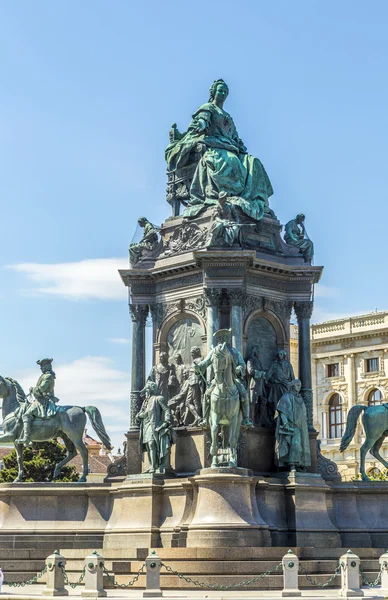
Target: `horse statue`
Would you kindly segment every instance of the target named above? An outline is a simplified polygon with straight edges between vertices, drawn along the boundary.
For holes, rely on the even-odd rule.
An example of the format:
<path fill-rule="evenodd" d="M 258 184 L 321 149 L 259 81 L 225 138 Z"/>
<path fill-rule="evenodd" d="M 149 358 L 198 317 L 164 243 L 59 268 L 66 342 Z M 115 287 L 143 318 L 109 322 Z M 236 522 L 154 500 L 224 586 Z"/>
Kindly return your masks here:
<path fill-rule="evenodd" d="M 108 450 L 112 449 L 111 441 L 105 429 L 99 410 L 93 406 L 80 407 L 76 406 L 61 406 L 57 413 L 49 418 L 40 418 L 36 417 L 32 420 L 31 437 L 32 442 L 41 442 L 59 438 L 63 440 L 67 450 L 67 456 L 54 467 L 53 480 L 57 478 L 61 468 L 65 465 L 79 452 L 83 462 L 83 472 L 78 482 L 86 482 L 88 471 L 88 450 L 84 443 L 83 438 L 87 414 L 90 419 L 93 428 L 104 445 Z M 3 421 L 2 426 L 4 434 L 0 436 L 0 444 L 13 442 L 17 455 L 18 475 L 14 482 L 21 482 L 24 474 L 23 463 L 23 443 L 18 442 L 23 426 L 20 411 L 23 411 L 23 405 L 27 408 L 29 404 L 22 388 L 18 382 L 10 378 L 0 376 L 0 396 L 3 400 L 2 413 Z M 19 414 L 15 414 L 17 410 Z"/>
<path fill-rule="evenodd" d="M 371 481 L 366 473 L 365 468 L 365 459 L 368 451 L 388 469 L 388 463 L 381 455 L 379 451 L 385 438 L 388 434 L 388 404 L 366 406 L 358 404 L 352 407 L 348 414 L 345 431 L 342 437 L 340 447 L 341 452 L 345 451 L 353 438 L 356 430 L 356 426 L 360 415 L 363 411 L 362 422 L 365 432 L 366 439 L 360 449 L 360 470 L 363 481 Z"/>
<path fill-rule="evenodd" d="M 219 465 L 218 453 L 219 445 L 219 436 L 221 436 L 224 453 L 228 455 L 228 467 L 237 467 L 237 446 L 242 423 L 247 426 L 252 425 L 249 416 L 249 403 L 244 385 L 239 378 L 245 375 L 245 364 L 240 353 L 236 349 L 231 347 L 230 341 L 231 333 L 230 329 L 221 329 L 214 334 L 217 344 L 211 350 L 206 358 L 195 365 L 197 372 L 202 374 L 208 367 L 212 367 L 214 377 L 205 394 L 205 403 L 204 417 L 210 428 L 211 436 L 211 442 L 210 453 L 212 457 L 211 467 L 216 469 Z"/>

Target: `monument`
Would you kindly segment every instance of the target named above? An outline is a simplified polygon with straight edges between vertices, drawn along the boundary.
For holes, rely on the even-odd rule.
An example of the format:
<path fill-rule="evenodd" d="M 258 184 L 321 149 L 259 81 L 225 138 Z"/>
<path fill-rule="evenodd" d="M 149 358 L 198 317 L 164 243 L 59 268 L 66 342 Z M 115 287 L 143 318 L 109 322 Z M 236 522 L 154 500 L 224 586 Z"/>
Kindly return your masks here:
<path fill-rule="evenodd" d="M 257 476 L 274 477 L 283 482 L 288 474 L 302 483 L 321 480 L 318 470 L 317 432 L 313 429 L 309 324 L 313 306 L 313 285 L 321 279 L 322 267 L 312 265 L 313 243 L 306 237 L 303 214 L 287 223 L 284 240 L 281 235 L 281 225 L 269 203 L 274 190 L 261 160 L 250 155 L 239 135 L 232 117 L 223 107 L 230 89 L 222 79 L 211 85 L 209 101 L 195 111 L 187 130 L 183 134 L 174 123 L 165 155 L 167 166 L 167 202 L 172 206 L 172 216 L 166 218 L 158 231 L 144 216 L 138 221 L 144 228 L 144 238 L 130 249 L 131 268 L 119 271 L 129 291 L 132 326 L 132 368 L 130 428 L 127 435 L 126 459 L 120 462 L 120 472 L 129 487 L 139 481 L 149 482 L 148 494 L 152 507 L 156 486 L 166 487 L 170 481 L 186 480 L 184 507 L 168 543 L 188 545 L 233 545 L 237 529 L 241 545 L 270 544 L 270 526 L 260 512 L 257 502 Z M 139 416 L 145 403 L 141 392 L 147 380 L 156 382 L 166 404 L 163 418 L 173 421 L 175 436 L 171 451 L 169 473 L 151 473 L 149 453 L 139 453 Z M 292 309 L 296 314 L 299 326 L 299 366 L 297 383 L 289 359 L 289 326 Z M 146 373 L 145 325 L 148 317 L 152 319 L 152 370 Z M 295 452 L 302 440 L 304 452 Z"/>
<path fill-rule="evenodd" d="M 324 548 L 387 546 L 386 488 L 382 482 L 376 495 L 369 482 L 341 482 L 335 464 L 321 456 L 313 419 L 310 344 L 310 322 L 313 306 L 313 286 L 321 277 L 322 267 L 312 265 L 314 247 L 307 235 L 302 214 L 286 223 L 284 240 L 282 226 L 269 202 L 274 190 L 262 162 L 248 153 L 231 116 L 223 108 L 230 89 L 222 79 L 212 83 L 209 100 L 195 111 L 187 131 L 182 134 L 174 123 L 165 156 L 167 164 L 167 199 L 173 213 L 158 227 L 152 223 L 151 216 L 138 218 L 144 237 L 129 247 L 129 267 L 120 271 L 121 279 L 128 288 L 132 323 L 132 368 L 129 425 L 124 455 L 111 464 L 103 484 L 0 484 L 1 520 L 0 545 L 20 543 L 33 545 L 60 535 L 62 547 L 101 547 L 114 557 L 127 548 L 174 547 L 204 548 L 213 559 L 221 547 L 235 547 L 236 555 L 245 560 L 246 548 L 291 546 Z M 34 406 L 21 420 L 15 412 L 25 395 L 15 381 L 0 378 L 0 391 L 3 401 L 4 434 L 22 444 L 35 439 L 40 407 Z M 34 399 L 48 399 L 45 410 L 56 412 L 57 432 L 66 431 L 56 408 L 52 376 L 48 374 L 33 390 Z M 376 457 L 380 448 L 373 435 L 382 436 L 386 428 L 372 408 L 365 411 L 364 422 L 368 424 L 368 440 Z M 291 311 L 298 320 L 298 369 L 294 371 L 289 360 Z M 101 436 L 104 427 L 91 408 L 63 407 L 64 412 L 75 411 L 82 421 L 87 411 Z M 146 366 L 146 319 L 152 320 L 151 366 Z M 361 410 L 354 411 L 342 444 L 350 444 Z M 63 500 L 72 491 L 71 507 Z"/>

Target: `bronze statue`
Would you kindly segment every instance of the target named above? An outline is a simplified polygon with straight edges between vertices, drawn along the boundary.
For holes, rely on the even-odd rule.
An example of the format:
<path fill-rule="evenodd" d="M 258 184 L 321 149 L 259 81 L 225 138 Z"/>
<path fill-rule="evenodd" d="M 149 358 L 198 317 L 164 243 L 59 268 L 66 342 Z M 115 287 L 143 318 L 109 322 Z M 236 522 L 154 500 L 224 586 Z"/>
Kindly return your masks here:
<path fill-rule="evenodd" d="M 312 241 L 308 238 L 304 224 L 305 218 L 305 214 L 298 214 L 295 219 L 290 220 L 285 226 L 285 230 L 284 239 L 286 243 L 299 249 L 304 258 L 305 262 L 311 262 L 314 254 L 314 246 Z"/>
<path fill-rule="evenodd" d="M 253 423 L 265 426 L 268 425 L 266 411 L 266 398 L 265 373 L 259 357 L 259 347 L 255 345 L 252 348 L 250 356 L 247 361 L 247 366 L 248 384 L 250 404 L 250 417 Z"/>
<path fill-rule="evenodd" d="M 220 79 L 211 84 L 209 101 L 198 108 L 194 114 L 187 132 L 182 134 L 175 127 L 170 144 L 166 150 L 167 170 L 173 175 L 179 175 L 184 167 L 191 168 L 193 156 L 202 155 L 200 159 L 196 158 L 197 162 L 190 187 L 188 205 L 183 214 L 188 217 L 195 217 L 209 205 L 216 204 L 219 192 L 226 191 L 232 204 L 236 205 L 247 215 L 256 220 L 261 219 L 265 212 L 269 212 L 268 199 L 274 192 L 267 174 L 261 162 L 256 158 L 248 154 L 245 145 L 239 136 L 232 117 L 222 108 L 230 90 L 224 80 Z"/>
<path fill-rule="evenodd" d="M 79 482 L 85 482 L 89 471 L 88 456 L 88 450 L 83 440 L 86 422 L 86 415 L 88 415 L 93 428 L 108 451 L 112 450 L 111 441 L 105 429 L 99 410 L 93 406 L 71 406 L 55 407 L 51 370 L 51 358 L 48 362 L 50 367 L 41 378 L 42 382 L 32 388 L 35 399 L 31 406 L 22 388 L 18 382 L 12 378 L 0 377 L 0 395 L 2 399 L 3 433 L 0 437 L 0 443 L 13 443 L 17 454 L 18 468 L 17 482 L 22 481 L 24 472 L 23 465 L 23 453 L 24 441 L 40 442 L 60 438 L 64 441 L 67 451 L 67 456 L 54 467 L 53 480 L 57 478 L 61 468 L 69 462 L 79 452 L 82 459 L 83 469 Z M 35 405 L 33 411 L 48 415 L 42 419 L 35 414 L 30 415 L 24 436 L 20 438 L 23 421 L 23 413 L 28 411 L 35 402 L 39 402 L 40 406 Z M 53 406 L 56 410 L 55 414 L 48 414 L 53 412 Z M 29 431 L 30 421 L 32 426 Z M 19 440 L 23 440 L 22 444 Z"/>
<path fill-rule="evenodd" d="M 277 404 L 283 394 L 288 393 L 291 383 L 295 378 L 291 363 L 287 359 L 287 353 L 284 349 L 279 349 L 275 360 L 270 367 L 265 377 L 269 386 L 267 407 L 268 409 L 268 421 L 273 427 L 274 423 L 273 419 Z"/>
<path fill-rule="evenodd" d="M 15 442 L 19 444 L 28 445 L 31 441 L 31 426 L 32 420 L 36 417 L 46 419 L 56 414 L 58 410 L 56 404 L 59 400 L 54 396 L 55 378 L 55 374 L 52 369 L 53 358 L 47 358 L 36 361 L 41 368 L 42 374 L 39 378 L 35 387 L 30 388 L 30 395 L 34 396 L 34 401 L 23 412 L 21 417 L 23 424 L 23 436 Z"/>
<path fill-rule="evenodd" d="M 222 329 L 214 333 L 216 343 L 205 359 L 195 364 L 196 373 L 204 373 L 207 368 L 211 366 L 214 374 L 213 379 L 205 395 L 205 407 L 207 403 L 210 407 L 205 409 L 205 414 L 210 427 L 212 443 L 210 450 L 212 457 L 212 467 L 218 467 L 218 447 L 220 430 L 223 426 L 226 431 L 223 444 L 229 456 L 228 463 L 229 467 L 237 467 L 237 443 L 240 433 L 240 428 L 242 423 L 248 426 L 252 425 L 249 416 L 249 401 L 246 390 L 242 382 L 241 378 L 245 376 L 245 363 L 240 353 L 231 344 L 231 329 Z"/>
<path fill-rule="evenodd" d="M 171 451 L 171 446 L 176 442 L 176 435 L 172 426 L 172 417 L 170 409 L 162 396 L 158 394 L 158 385 L 154 382 L 148 381 L 140 394 L 145 394 L 145 399 L 141 409 L 137 415 L 136 420 L 140 426 L 140 434 L 139 439 L 140 449 L 142 453 L 146 451 L 148 455 L 150 466 L 145 472 L 152 473 L 158 472 L 163 474 L 171 470 L 171 463 L 170 459 Z"/>
<path fill-rule="evenodd" d="M 282 395 L 277 405 L 275 414 L 276 426 L 275 436 L 276 440 L 275 452 L 277 465 L 280 467 L 287 467 L 292 470 L 309 467 L 311 463 L 309 439 L 306 407 L 303 399 L 300 394 L 301 384 L 300 380 L 296 379 L 291 382 L 289 391 Z"/>
<path fill-rule="evenodd" d="M 147 381 L 154 381 L 157 385 L 158 393 L 163 396 L 166 402 L 171 398 L 178 383 L 176 376 L 174 365 L 170 365 L 168 361 L 168 356 L 166 352 L 161 352 L 159 358 L 159 364 L 153 366 L 150 373 Z"/>
<path fill-rule="evenodd" d="M 137 243 L 131 243 L 129 249 L 130 263 L 133 267 L 141 259 L 145 251 L 151 252 L 153 250 L 157 247 L 159 242 L 158 233 L 156 227 L 149 221 L 145 217 L 141 217 L 137 220 L 140 227 L 144 228 L 144 233 L 142 239 Z"/>
<path fill-rule="evenodd" d="M 186 367 L 184 371 L 184 378 L 179 393 L 173 397 L 171 399 L 168 403 L 169 406 L 176 404 L 178 405 L 176 411 L 177 421 L 184 425 L 188 425 L 188 416 L 190 412 L 194 418 L 194 422 L 190 425 L 195 426 L 199 424 L 201 420 L 201 414 L 197 411 L 196 400 L 196 384 L 192 385 L 189 376 L 189 369 Z"/>
<path fill-rule="evenodd" d="M 218 199 L 218 203 L 215 209 L 215 218 L 209 232 L 209 240 L 206 246 L 232 246 L 235 240 L 239 240 L 239 219 L 236 208 L 232 204 L 228 202 L 226 192 L 220 192 Z"/>

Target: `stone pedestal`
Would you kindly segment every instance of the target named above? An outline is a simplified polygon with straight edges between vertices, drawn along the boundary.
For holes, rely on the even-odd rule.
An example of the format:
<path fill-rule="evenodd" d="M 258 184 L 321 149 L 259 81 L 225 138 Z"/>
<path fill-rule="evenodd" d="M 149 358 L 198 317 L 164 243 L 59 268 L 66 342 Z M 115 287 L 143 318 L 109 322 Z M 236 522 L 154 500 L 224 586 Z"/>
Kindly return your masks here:
<path fill-rule="evenodd" d="M 288 476 L 285 492 L 285 498 L 288 526 L 289 543 L 293 546 L 316 546 L 337 547 L 341 546 L 341 537 L 337 528 L 334 513 L 331 507 L 330 496 L 330 489 L 319 474 L 311 473 L 290 472 Z"/>
<path fill-rule="evenodd" d="M 255 495 L 256 479 L 252 476 L 252 472 L 248 469 L 226 468 L 212 468 L 202 469 L 190 480 L 194 488 L 194 497 L 192 505 L 192 517 L 187 529 L 186 547 L 262 546 L 270 545 L 270 537 L 268 526 L 261 517 L 258 508 Z"/>

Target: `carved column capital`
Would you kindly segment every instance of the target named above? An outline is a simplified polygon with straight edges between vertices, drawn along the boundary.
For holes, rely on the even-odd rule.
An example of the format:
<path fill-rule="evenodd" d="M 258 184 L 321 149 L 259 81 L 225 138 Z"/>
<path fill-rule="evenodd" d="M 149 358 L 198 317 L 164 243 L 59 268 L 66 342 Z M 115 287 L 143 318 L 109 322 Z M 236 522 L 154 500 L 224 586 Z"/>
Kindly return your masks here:
<path fill-rule="evenodd" d="M 146 304 L 129 304 L 129 310 L 132 321 L 135 322 L 139 323 L 144 326 L 149 313 L 149 306 Z"/>
<path fill-rule="evenodd" d="M 294 309 L 298 320 L 306 318 L 310 319 L 312 315 L 313 309 L 313 302 L 311 301 L 296 301 L 294 304 Z"/>
<path fill-rule="evenodd" d="M 222 292 L 220 289 L 214 288 L 205 288 L 204 291 L 205 301 L 207 306 L 216 306 L 218 305 L 221 298 Z"/>
<path fill-rule="evenodd" d="M 245 305 L 246 297 L 244 291 L 237 289 L 235 290 L 230 290 L 228 294 L 229 299 L 231 306 L 239 306 L 241 307 Z"/>

